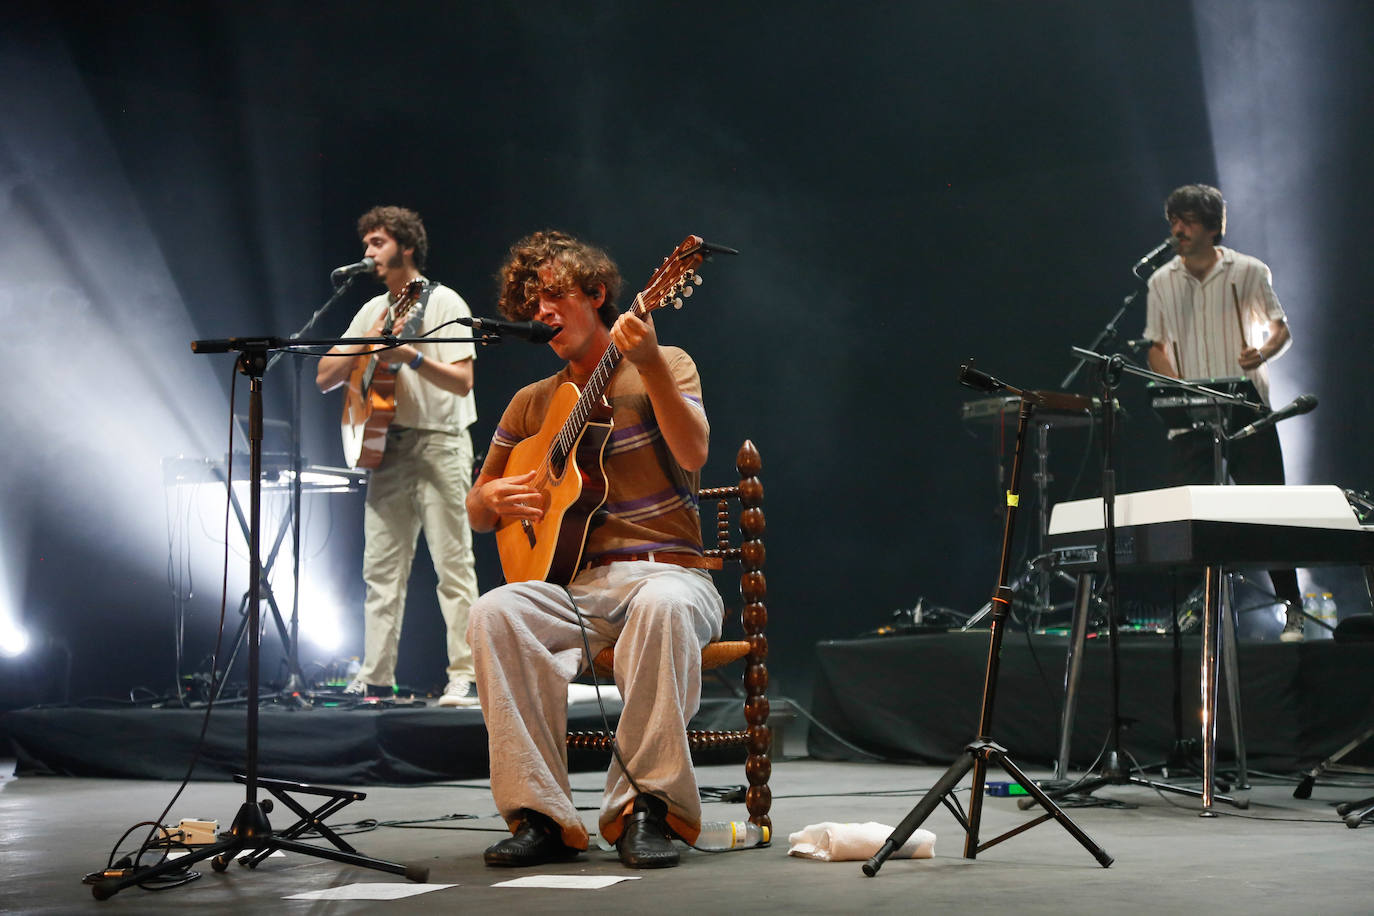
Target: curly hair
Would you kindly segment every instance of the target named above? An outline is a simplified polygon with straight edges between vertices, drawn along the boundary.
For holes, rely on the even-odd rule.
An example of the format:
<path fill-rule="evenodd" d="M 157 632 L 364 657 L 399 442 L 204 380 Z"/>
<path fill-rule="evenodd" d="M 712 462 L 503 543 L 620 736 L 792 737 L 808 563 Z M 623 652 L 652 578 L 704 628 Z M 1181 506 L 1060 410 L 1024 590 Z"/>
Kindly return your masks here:
<path fill-rule="evenodd" d="M 376 206 L 361 216 L 357 224 L 357 230 L 360 240 L 377 228 L 384 228 L 396 241 L 400 249 L 414 248 L 413 258 L 416 268 L 424 270 L 426 266 L 428 247 L 427 233 L 419 214 L 407 208 L 392 206 Z"/>
<path fill-rule="evenodd" d="M 546 287 L 538 273 L 545 265 L 552 268 L 553 292 L 563 292 L 576 288 L 589 295 L 595 294 L 598 286 L 604 286 L 605 296 L 598 310 L 599 319 L 609 328 L 619 315 L 615 303 L 623 283 L 617 266 L 606 252 L 559 230 L 545 230 L 530 234 L 513 244 L 498 274 L 498 309 L 509 320 L 530 320 L 537 311 L 540 291 Z"/>
<path fill-rule="evenodd" d="M 1168 197 L 1165 207 L 1166 219 L 1172 220 L 1177 217 L 1193 217 L 1207 229 L 1214 233 L 1214 243 L 1220 241 L 1225 232 L 1226 224 L 1226 206 L 1220 190 L 1212 186 L 1201 184 L 1193 184 L 1177 188 Z"/>

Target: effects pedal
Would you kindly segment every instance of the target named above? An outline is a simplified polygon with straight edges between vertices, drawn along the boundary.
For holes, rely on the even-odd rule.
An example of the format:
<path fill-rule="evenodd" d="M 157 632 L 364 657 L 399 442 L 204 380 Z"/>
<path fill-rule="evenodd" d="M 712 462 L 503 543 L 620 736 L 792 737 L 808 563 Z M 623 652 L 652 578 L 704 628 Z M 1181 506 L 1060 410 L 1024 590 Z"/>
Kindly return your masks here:
<path fill-rule="evenodd" d="M 217 820 L 200 818 L 182 818 L 178 825 L 182 835 L 182 842 L 186 845 L 207 845 L 216 842 L 217 838 L 218 824 Z"/>

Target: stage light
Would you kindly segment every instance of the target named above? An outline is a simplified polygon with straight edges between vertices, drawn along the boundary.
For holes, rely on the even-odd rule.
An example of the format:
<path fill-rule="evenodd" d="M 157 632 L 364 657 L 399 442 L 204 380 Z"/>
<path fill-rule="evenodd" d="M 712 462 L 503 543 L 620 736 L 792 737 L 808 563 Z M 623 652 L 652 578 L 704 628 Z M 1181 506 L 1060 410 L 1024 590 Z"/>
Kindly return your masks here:
<path fill-rule="evenodd" d="M 152 607 L 159 594 L 127 595 L 110 583 L 57 572 L 71 563 L 65 552 L 110 555 L 131 580 L 160 583 L 168 566 L 169 541 L 164 517 L 155 510 L 165 493 L 159 460 L 165 455 L 223 453 L 222 428 L 227 406 L 220 373 L 191 353 L 187 342 L 198 335 L 161 250 L 157 228 L 150 225 L 89 88 L 60 39 L 35 37 L 27 46 L 9 45 L 0 57 L 0 77 L 6 84 L 41 87 L 41 91 L 8 94 L 0 112 L 5 177 L 0 197 L 5 207 L 10 263 L 25 265 L 0 275 L 0 311 L 10 328 L 30 328 L 62 367 L 6 401 L 5 420 L 11 441 L 25 443 L 0 462 L 0 506 L 11 541 L 23 544 L 39 528 L 50 559 L 20 591 L 42 601 L 54 590 L 65 595 L 46 620 L 54 632 L 100 633 L 117 603 Z M 28 642 L 16 619 L 0 611 L 0 651 L 13 655 Z M 143 651 L 114 641 L 102 645 L 109 652 Z"/>
<path fill-rule="evenodd" d="M 337 652 L 344 643 L 343 634 L 338 621 L 337 611 L 338 603 L 319 593 L 314 593 L 308 601 L 303 591 L 302 596 L 302 607 L 299 621 L 301 638 L 308 641 L 318 648 L 327 652 Z"/>
<path fill-rule="evenodd" d="M 1348 7 L 1336 4 L 1294 4 L 1273 0 L 1241 4 L 1224 0 L 1194 0 L 1193 7 L 1217 179 L 1228 205 L 1228 232 L 1223 244 L 1260 257 L 1273 269 L 1275 288 L 1289 315 L 1295 345 L 1271 369 L 1271 403 L 1280 405 L 1305 392 L 1320 394 L 1333 381 L 1322 367 L 1336 323 L 1331 308 L 1333 278 L 1322 257 L 1343 227 L 1330 224 L 1330 194 L 1339 192 L 1329 173 L 1331 150 L 1342 142 L 1346 131 L 1341 106 L 1332 102 L 1347 95 L 1346 74 L 1330 64 L 1362 29 L 1341 20 L 1354 15 Z M 1289 483 L 1309 483 L 1315 447 L 1327 418 L 1319 416 L 1312 423 L 1279 424 Z M 1205 180 L 1205 164 L 1199 164 L 1198 175 L 1180 176 L 1176 184 Z"/>
<path fill-rule="evenodd" d="M 9 657 L 16 657 L 23 654 L 27 650 L 30 641 L 27 632 L 14 621 L 5 615 L 0 615 L 0 654 Z"/>
<path fill-rule="evenodd" d="M 339 620 L 339 609 L 342 605 L 330 588 L 315 581 L 308 570 L 303 570 L 299 599 L 298 625 L 300 639 L 321 650 L 332 653 L 338 651 L 344 642 L 345 634 Z M 278 605 L 288 626 L 293 595 L 291 571 L 289 565 L 273 575 L 271 584 Z"/>

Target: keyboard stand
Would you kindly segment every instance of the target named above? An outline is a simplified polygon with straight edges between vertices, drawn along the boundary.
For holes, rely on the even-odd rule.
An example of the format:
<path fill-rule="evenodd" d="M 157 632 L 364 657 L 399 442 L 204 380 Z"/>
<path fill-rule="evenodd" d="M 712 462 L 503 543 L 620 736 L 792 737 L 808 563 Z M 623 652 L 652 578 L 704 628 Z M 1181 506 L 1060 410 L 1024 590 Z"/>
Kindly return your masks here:
<path fill-rule="evenodd" d="M 1206 567 L 1205 597 L 1200 674 L 1202 707 L 1203 787 L 1201 791 L 1181 790 L 1202 799 L 1202 817 L 1216 816 L 1212 809 L 1215 800 L 1246 808 L 1249 803 L 1215 792 L 1215 758 L 1217 690 L 1218 669 L 1223 666 L 1228 688 L 1228 701 L 1238 766 L 1237 787 L 1248 788 L 1248 775 L 1240 707 L 1239 678 L 1233 601 L 1229 591 L 1223 597 L 1221 583 L 1227 582 L 1221 566 Z M 1065 673 L 1065 701 L 1061 717 L 1059 751 L 1056 763 L 1055 782 L 1066 782 L 1070 746 L 1081 675 L 1082 655 L 1085 649 L 1088 612 L 1092 598 L 1094 574 L 1082 571 L 1078 579 Z"/>

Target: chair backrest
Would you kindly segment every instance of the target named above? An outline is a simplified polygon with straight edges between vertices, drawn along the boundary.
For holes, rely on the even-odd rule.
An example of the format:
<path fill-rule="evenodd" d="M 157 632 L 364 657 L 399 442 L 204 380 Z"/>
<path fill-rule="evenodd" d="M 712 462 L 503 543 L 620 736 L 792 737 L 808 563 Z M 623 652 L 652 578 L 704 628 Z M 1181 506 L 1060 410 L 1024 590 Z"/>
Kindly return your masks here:
<path fill-rule="evenodd" d="M 689 736 L 697 747 L 742 745 L 747 749 L 746 776 L 749 783 L 745 798 L 751 821 L 771 829 L 770 753 L 772 741 L 769 717 L 766 628 L 768 623 L 764 536 L 766 527 L 763 505 L 764 491 L 759 475 L 762 467 L 761 456 L 752 441 L 745 439 L 735 456 L 739 482 L 733 486 L 701 489 L 699 499 L 705 530 L 707 502 L 716 501 L 716 543 L 703 551 L 709 556 L 740 563 L 739 593 L 743 603 L 739 613 L 744 640 L 711 644 L 704 652 L 703 667 L 713 667 L 737 658 L 745 658 L 744 687 L 744 714 L 747 728 L 742 732 L 705 733 Z M 713 650 L 721 657 L 712 659 Z"/>

